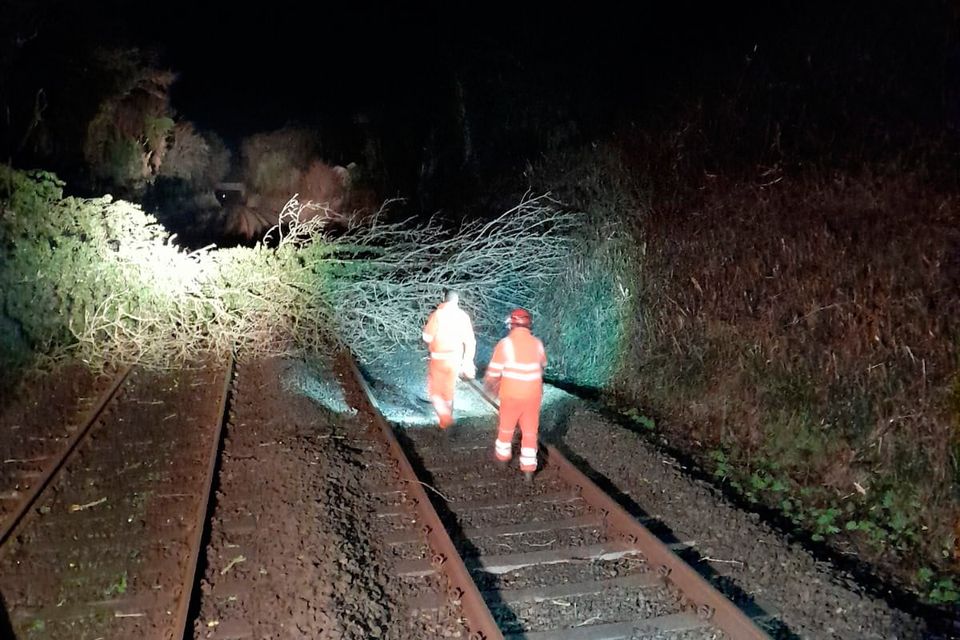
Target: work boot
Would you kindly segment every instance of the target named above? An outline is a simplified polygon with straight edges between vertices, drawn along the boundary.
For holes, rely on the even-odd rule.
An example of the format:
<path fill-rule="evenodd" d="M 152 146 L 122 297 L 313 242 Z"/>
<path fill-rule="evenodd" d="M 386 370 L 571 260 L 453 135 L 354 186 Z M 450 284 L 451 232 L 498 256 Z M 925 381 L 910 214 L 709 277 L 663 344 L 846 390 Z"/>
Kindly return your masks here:
<path fill-rule="evenodd" d="M 534 477 L 534 472 L 530 471 L 527 471 L 523 473 L 524 479 L 525 482 L 530 483 L 533 481 Z"/>

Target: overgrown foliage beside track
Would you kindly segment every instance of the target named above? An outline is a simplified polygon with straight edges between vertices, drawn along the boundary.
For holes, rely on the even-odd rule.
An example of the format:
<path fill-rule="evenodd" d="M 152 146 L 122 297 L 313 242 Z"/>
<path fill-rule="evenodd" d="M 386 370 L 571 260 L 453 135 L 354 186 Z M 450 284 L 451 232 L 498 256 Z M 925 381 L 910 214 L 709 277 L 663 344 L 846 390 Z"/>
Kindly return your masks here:
<path fill-rule="evenodd" d="M 918 175 L 844 174 L 758 169 L 756 177 L 701 175 L 699 182 L 653 184 L 638 157 L 655 158 L 657 150 L 620 141 L 557 157 L 537 169 L 537 186 L 574 185 L 556 192 L 579 207 L 592 201 L 596 218 L 629 235 L 633 243 L 617 284 L 632 292 L 629 312 L 620 326 L 615 371 L 603 386 L 575 371 L 566 381 L 603 387 L 643 429 L 697 459 L 720 481 L 748 500 L 767 505 L 820 540 L 871 561 L 936 602 L 960 602 L 960 582 L 954 579 L 960 519 L 960 323 L 960 231 L 958 199 L 951 190 L 938 190 Z"/>
<path fill-rule="evenodd" d="M 673 444 L 702 457 L 715 474 L 750 499 L 767 503 L 812 532 L 815 540 L 829 539 L 882 564 L 942 602 L 960 601 L 960 585 L 948 578 L 933 580 L 934 573 L 953 567 L 960 503 L 958 369 L 960 331 L 957 289 L 958 205 L 955 194 L 938 193 L 909 176 L 879 177 L 865 173 L 840 180 L 779 174 L 754 183 L 711 179 L 682 209 L 649 217 L 644 227 L 648 248 L 639 339 L 633 341 L 616 386 L 621 396 L 668 418 L 664 426 Z"/>

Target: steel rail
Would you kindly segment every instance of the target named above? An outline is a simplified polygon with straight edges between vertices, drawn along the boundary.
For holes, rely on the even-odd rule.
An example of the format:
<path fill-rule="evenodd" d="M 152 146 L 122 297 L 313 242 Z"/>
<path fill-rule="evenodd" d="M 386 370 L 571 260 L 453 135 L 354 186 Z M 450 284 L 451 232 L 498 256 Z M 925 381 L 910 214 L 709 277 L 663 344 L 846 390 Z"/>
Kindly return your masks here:
<path fill-rule="evenodd" d="M 659 573 L 696 604 L 698 617 L 709 621 L 725 632 L 729 637 L 738 640 L 770 640 L 770 636 L 763 631 L 730 600 L 723 595 L 631 515 L 618 503 L 591 480 L 552 445 L 541 441 L 540 445 L 545 449 L 547 462 L 553 464 L 561 478 L 575 489 L 585 501 L 601 515 L 604 523 L 622 540 L 637 547 L 645 556 L 650 564 L 658 567 Z M 476 380 L 466 378 L 465 382 L 489 404 L 499 410 L 499 405 Z"/>
<path fill-rule="evenodd" d="M 227 420 L 226 410 L 235 370 L 235 358 L 231 355 L 225 369 L 224 380 L 218 403 L 217 422 L 211 445 L 206 471 L 205 487 L 194 522 L 195 527 L 191 541 L 188 561 L 182 584 L 183 588 L 174 621 L 174 638 L 188 638 L 188 631 L 190 606 L 194 598 L 194 593 L 198 585 L 197 572 L 200 555 L 203 550 L 203 539 L 209 525 L 207 518 L 210 500 L 215 480 L 215 473 L 221 447 L 223 428 Z"/>
<path fill-rule="evenodd" d="M 59 453 L 55 461 L 45 469 L 16 508 L 0 526 L 0 556 L 7 540 L 21 523 L 38 498 L 61 469 L 80 443 L 89 432 L 106 407 L 115 396 L 120 387 L 133 369 L 132 365 L 121 369 L 107 388 L 100 396 L 96 404 L 89 410 L 80 426 L 69 439 L 67 444 Z"/>
<path fill-rule="evenodd" d="M 412 500 L 428 544 L 433 555 L 432 567 L 446 576 L 450 589 L 447 594 L 448 598 L 460 602 L 470 635 L 469 640 L 503 640 L 504 637 L 448 533 L 391 427 L 377 409 L 373 394 L 352 356 L 347 353 L 345 357 L 355 378 L 363 389 L 380 434 L 387 443 L 396 464 L 396 469 Z"/>

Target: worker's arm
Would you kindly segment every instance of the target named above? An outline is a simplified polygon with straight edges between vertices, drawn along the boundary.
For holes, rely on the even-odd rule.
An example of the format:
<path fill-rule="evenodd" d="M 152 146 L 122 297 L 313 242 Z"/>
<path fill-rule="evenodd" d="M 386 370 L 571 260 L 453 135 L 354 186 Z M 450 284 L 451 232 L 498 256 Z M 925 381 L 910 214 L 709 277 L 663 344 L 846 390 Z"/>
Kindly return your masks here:
<path fill-rule="evenodd" d="M 547 364 L 547 360 L 544 347 L 543 346 L 542 341 L 538 341 L 541 368 L 545 371 Z"/>
<path fill-rule="evenodd" d="M 422 331 L 422 340 L 427 344 L 428 349 L 435 336 L 437 327 L 436 312 L 433 312 L 429 317 L 427 322 Z"/>
<path fill-rule="evenodd" d="M 497 345 L 485 372 L 484 381 L 484 387 L 494 396 L 498 395 L 505 360 L 503 343 L 501 340 Z"/>
<path fill-rule="evenodd" d="M 476 346 L 475 336 L 470 318 L 464 312 L 464 325 L 462 329 L 462 337 L 464 350 L 461 371 L 464 377 L 472 379 L 476 377 L 476 368 L 475 364 Z"/>

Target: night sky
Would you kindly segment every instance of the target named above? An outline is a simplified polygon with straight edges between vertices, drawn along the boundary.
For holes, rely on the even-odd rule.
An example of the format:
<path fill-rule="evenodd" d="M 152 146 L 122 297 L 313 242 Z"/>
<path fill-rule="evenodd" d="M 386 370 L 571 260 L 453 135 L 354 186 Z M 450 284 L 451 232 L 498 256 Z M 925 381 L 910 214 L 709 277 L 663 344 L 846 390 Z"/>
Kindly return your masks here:
<path fill-rule="evenodd" d="M 173 96 L 179 115 L 221 135 L 234 147 L 243 136 L 293 123 L 317 127 L 324 133 L 329 159 L 343 163 L 356 158 L 361 139 L 354 120 L 359 113 L 373 120 L 397 173 L 412 172 L 432 130 L 450 129 L 459 82 L 485 162 L 512 166 L 539 150 L 520 133 L 513 140 L 497 128 L 513 114 L 532 105 L 549 116 L 536 121 L 543 130 L 565 120 L 575 122 L 582 143 L 604 136 L 628 122 L 657 126 L 678 112 L 732 96 L 756 96 L 749 107 L 767 115 L 780 109 L 786 122 L 802 110 L 804 122 L 843 133 L 854 123 L 879 118 L 892 130 L 907 123 L 942 129 L 960 80 L 955 13 L 947 0 L 856 2 L 800 1 L 592 3 L 517 3 L 513 6 L 484 3 L 292 3 L 285 0 L 250 4 L 175 1 L 155 3 L 104 0 L 89 2 L 5 0 L 19 17 L 4 26 L 4 34 L 36 31 L 38 36 L 18 52 L 19 83 L 7 84 L 16 101 L 29 101 L 31 83 L 40 86 L 60 63 L 48 63 L 45 72 L 22 72 L 38 58 L 64 59 L 95 46 L 134 46 L 157 50 L 161 64 L 180 73 Z"/>

